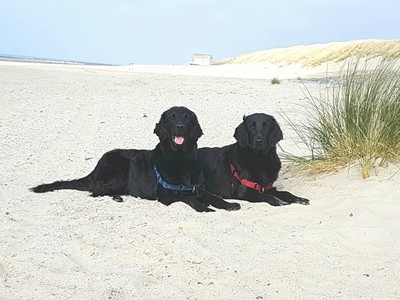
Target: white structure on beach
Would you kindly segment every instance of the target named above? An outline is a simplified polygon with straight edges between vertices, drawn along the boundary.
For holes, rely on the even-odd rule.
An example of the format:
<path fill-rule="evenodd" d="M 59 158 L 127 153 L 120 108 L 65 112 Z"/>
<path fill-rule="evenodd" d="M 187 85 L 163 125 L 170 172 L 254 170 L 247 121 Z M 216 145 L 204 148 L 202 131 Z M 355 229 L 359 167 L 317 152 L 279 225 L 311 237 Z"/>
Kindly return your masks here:
<path fill-rule="evenodd" d="M 210 65 L 211 63 L 212 55 L 208 54 L 194 54 L 192 65 Z"/>

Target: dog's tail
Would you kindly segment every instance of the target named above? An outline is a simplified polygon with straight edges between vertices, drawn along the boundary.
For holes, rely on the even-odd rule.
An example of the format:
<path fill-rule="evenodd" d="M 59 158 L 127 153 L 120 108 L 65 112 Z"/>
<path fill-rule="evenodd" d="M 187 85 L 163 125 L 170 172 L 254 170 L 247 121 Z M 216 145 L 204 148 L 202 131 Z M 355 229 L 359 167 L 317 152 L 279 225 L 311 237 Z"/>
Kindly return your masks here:
<path fill-rule="evenodd" d="M 42 184 L 32 188 L 30 190 L 36 193 L 41 193 L 58 190 L 67 189 L 71 189 L 85 191 L 91 191 L 92 187 L 92 182 L 90 178 L 90 175 L 87 176 L 79 179 L 66 181 L 57 181 L 52 183 L 46 184 Z"/>

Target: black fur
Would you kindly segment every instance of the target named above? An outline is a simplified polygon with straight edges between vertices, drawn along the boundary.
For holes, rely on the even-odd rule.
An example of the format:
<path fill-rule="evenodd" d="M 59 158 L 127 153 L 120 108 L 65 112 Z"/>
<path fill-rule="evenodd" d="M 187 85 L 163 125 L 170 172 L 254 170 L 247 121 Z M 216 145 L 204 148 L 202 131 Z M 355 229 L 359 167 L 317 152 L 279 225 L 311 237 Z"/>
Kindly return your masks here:
<path fill-rule="evenodd" d="M 73 189 L 91 192 L 93 197 L 108 195 L 117 201 L 122 201 L 121 195 L 130 195 L 151 200 L 157 200 L 166 205 L 179 201 L 186 203 L 197 211 L 213 211 L 208 205 L 228 210 L 240 210 L 240 204 L 226 202 L 221 197 L 210 194 L 205 190 L 203 182 L 204 178 L 197 155 L 197 141 L 202 135 L 202 130 L 194 113 L 185 107 L 173 107 L 162 114 L 160 121 L 156 125 L 154 133 L 158 135 L 160 141 L 154 150 L 126 150 L 116 149 L 104 154 L 93 171 L 88 175 L 80 179 L 67 181 L 58 181 L 53 183 L 40 185 L 30 189 L 34 192 L 39 193 L 63 189 Z M 165 189 L 157 183 L 154 166 L 158 169 L 163 179 L 170 184 L 187 185 L 202 184 L 196 192 L 188 191 L 176 191 Z M 176 143 L 175 137 L 180 137 L 180 142 Z"/>
<path fill-rule="evenodd" d="M 267 202 L 275 206 L 293 203 L 309 204 L 309 200 L 294 195 L 285 191 L 277 191 L 276 188 L 260 193 L 256 190 L 247 187 L 243 185 L 233 176 L 229 165 L 233 163 L 237 171 L 241 177 L 259 184 L 265 186 L 276 181 L 281 167 L 281 162 L 276 151 L 276 145 L 283 137 L 282 131 L 274 118 L 269 115 L 258 113 L 243 118 L 243 122 L 236 128 L 234 136 L 238 142 L 221 148 L 200 148 L 198 151 L 205 178 L 206 189 L 211 192 L 220 195 L 225 198 L 246 200 L 253 202 Z"/>

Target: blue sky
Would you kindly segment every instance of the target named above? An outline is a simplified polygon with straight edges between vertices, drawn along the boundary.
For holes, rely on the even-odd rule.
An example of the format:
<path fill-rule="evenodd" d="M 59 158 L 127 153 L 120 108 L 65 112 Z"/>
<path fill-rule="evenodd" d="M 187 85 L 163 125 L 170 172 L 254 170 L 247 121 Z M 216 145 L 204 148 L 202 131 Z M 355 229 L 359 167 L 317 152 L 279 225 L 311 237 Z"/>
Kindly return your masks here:
<path fill-rule="evenodd" d="M 0 53 L 50 58 L 119 64 L 135 63 L 140 64 L 183 64 L 191 60 L 194 53 L 208 53 L 213 55 L 214 61 L 256 51 L 290 46 L 362 39 L 400 39 L 400 0 L 305 0 L 301 1 L 287 0 L 108 0 L 0 0 Z"/>

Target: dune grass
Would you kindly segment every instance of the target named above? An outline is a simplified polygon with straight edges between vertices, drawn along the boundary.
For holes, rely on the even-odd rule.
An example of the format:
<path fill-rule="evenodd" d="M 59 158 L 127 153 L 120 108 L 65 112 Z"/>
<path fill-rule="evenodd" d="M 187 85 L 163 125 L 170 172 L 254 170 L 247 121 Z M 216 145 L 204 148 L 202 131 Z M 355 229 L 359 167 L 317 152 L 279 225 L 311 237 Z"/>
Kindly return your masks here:
<path fill-rule="evenodd" d="M 281 80 L 279 78 L 275 77 L 271 79 L 271 84 L 274 85 L 282 83 L 281 82 Z"/>
<path fill-rule="evenodd" d="M 216 62 L 213 64 L 242 64 L 267 62 L 275 64 L 301 64 L 307 67 L 315 67 L 327 62 L 341 62 L 351 57 L 363 58 L 368 57 L 381 57 L 385 59 L 392 59 L 400 56 L 400 40 L 358 40 L 360 41 L 341 42 L 337 42 L 322 44 L 296 46 L 285 48 L 265 50 L 241 55 Z"/>
<path fill-rule="evenodd" d="M 287 117 L 286 119 L 309 150 L 311 155 L 304 157 L 295 156 L 286 153 L 285 158 L 295 163 L 305 171 L 318 172 L 327 172 L 336 170 L 350 164 L 357 163 L 360 167 L 362 177 L 366 178 L 370 176 L 372 168 L 377 165 L 383 165 L 389 162 L 400 161 L 400 72 L 398 60 L 382 60 L 375 66 L 370 66 L 368 61 L 360 64 L 360 60 L 347 63 L 342 71 L 339 85 L 325 89 L 327 94 L 321 94 L 317 97 L 313 96 L 308 90 L 305 91 L 309 106 L 307 108 L 310 113 L 306 123 L 297 128 Z"/>

